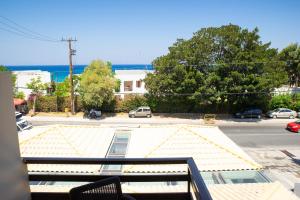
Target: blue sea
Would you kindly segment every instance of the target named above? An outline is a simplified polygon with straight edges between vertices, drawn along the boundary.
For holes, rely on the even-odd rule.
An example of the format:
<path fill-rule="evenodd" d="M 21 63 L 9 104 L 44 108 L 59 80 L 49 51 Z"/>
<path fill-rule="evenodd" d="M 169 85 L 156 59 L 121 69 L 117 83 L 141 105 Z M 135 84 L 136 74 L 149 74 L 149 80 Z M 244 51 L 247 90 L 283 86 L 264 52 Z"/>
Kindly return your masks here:
<path fill-rule="evenodd" d="M 69 66 L 67 65 L 43 65 L 23 66 L 19 65 L 17 66 L 5 66 L 11 71 L 17 71 L 34 70 L 38 70 L 47 71 L 51 73 L 51 77 L 52 81 L 59 82 L 63 82 L 66 77 L 68 77 L 69 73 Z M 153 70 L 153 66 L 149 64 L 122 64 L 118 65 L 112 65 L 112 69 L 113 71 L 118 70 Z M 87 65 L 74 65 L 73 68 L 73 74 L 81 74 L 84 70 Z"/>

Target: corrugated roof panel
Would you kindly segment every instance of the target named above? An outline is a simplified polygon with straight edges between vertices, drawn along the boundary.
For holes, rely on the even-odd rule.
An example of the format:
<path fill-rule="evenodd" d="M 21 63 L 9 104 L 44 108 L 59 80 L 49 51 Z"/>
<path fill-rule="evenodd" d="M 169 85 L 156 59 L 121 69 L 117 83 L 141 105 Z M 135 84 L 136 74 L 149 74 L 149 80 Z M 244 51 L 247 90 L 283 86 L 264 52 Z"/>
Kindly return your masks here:
<path fill-rule="evenodd" d="M 30 137 L 31 132 L 30 131 L 26 137 L 20 137 L 20 148 L 22 157 L 93 157 L 104 158 L 108 149 L 114 134 L 115 128 L 105 128 L 97 126 L 71 126 L 57 125 L 55 126 L 49 126 L 45 131 L 38 133 L 33 131 Z M 31 164 L 27 166 L 29 171 L 44 172 L 57 172 L 78 173 L 91 173 L 98 172 L 101 166 L 93 165 L 35 165 Z"/>
<path fill-rule="evenodd" d="M 298 200 L 298 199 L 293 193 L 289 191 L 285 188 L 278 182 L 273 182 L 275 183 L 261 183 L 239 184 L 226 184 L 208 185 L 208 188 L 213 199 L 214 200 L 283 200 L 281 199 L 290 200 Z"/>
<path fill-rule="evenodd" d="M 126 157 L 130 158 L 139 157 L 193 157 L 200 171 L 238 170 L 255 169 L 259 169 L 262 167 L 252 159 L 240 148 L 225 135 L 216 127 L 205 127 L 183 126 L 175 126 L 171 128 L 158 127 L 160 128 L 140 128 L 133 131 L 131 135 L 131 139 Z M 186 171 L 186 166 L 182 166 L 170 165 L 166 166 L 160 165 L 162 166 L 128 166 L 124 168 L 124 172 L 136 172 L 148 170 L 151 171 Z"/>

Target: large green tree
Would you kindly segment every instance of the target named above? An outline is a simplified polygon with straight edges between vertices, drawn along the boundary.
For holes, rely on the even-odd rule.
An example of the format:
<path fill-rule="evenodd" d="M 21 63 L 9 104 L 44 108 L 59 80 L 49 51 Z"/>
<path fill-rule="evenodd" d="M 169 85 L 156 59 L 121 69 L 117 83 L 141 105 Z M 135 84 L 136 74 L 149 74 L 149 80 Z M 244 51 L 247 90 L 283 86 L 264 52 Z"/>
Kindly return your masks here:
<path fill-rule="evenodd" d="M 80 84 L 79 86 L 81 95 L 84 105 L 88 108 L 95 108 L 100 109 L 103 103 L 107 103 L 111 102 L 114 98 L 114 94 L 113 92 L 117 84 L 117 80 L 113 76 L 111 64 L 108 62 L 104 62 L 100 60 L 93 60 L 85 69 L 81 76 Z"/>
<path fill-rule="evenodd" d="M 279 54 L 279 59 L 283 61 L 284 63 L 285 68 L 288 74 L 290 87 L 291 86 L 293 86 L 300 87 L 300 45 L 299 45 L 296 43 L 292 44 L 291 44 L 282 50 Z"/>
<path fill-rule="evenodd" d="M 155 103 L 159 105 L 169 105 L 169 110 L 192 111 L 212 105 L 212 107 L 226 104 L 235 107 L 265 103 L 266 94 L 286 80 L 286 75 L 280 61 L 276 60 L 277 50 L 270 47 L 270 43 L 261 43 L 257 28 L 251 31 L 232 24 L 224 26 L 216 27 L 204 28 L 194 34 L 192 38 L 188 40 L 179 39 L 173 46 L 169 47 L 169 53 L 154 60 L 153 64 L 156 72 L 147 76 L 145 80 L 146 86 L 149 92 L 150 103 Z M 157 99 L 160 101 L 158 104 Z"/>

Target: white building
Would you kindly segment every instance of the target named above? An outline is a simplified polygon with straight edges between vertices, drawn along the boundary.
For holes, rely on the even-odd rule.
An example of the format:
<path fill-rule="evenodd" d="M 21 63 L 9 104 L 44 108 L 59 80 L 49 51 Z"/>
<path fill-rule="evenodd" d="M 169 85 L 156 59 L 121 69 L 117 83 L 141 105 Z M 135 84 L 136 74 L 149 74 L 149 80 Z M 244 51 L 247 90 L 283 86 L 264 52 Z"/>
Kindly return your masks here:
<path fill-rule="evenodd" d="M 27 89 L 27 84 L 30 83 L 33 78 L 37 78 L 40 77 L 42 83 L 50 83 L 51 81 L 51 76 L 50 72 L 38 70 L 34 70 L 30 71 L 13 71 L 13 74 L 16 74 L 17 78 L 16 82 L 16 86 L 20 92 L 24 92 L 25 96 L 25 99 L 27 99 L 31 93 L 31 89 Z"/>
<path fill-rule="evenodd" d="M 279 88 L 275 88 L 274 90 L 274 94 L 277 95 L 282 95 L 293 94 L 300 93 L 300 87 L 292 87 L 285 85 L 283 86 L 282 86 Z"/>
<path fill-rule="evenodd" d="M 116 70 L 115 73 L 115 77 L 121 81 L 120 88 L 120 92 L 116 94 L 120 94 L 123 99 L 126 94 L 143 94 L 147 92 L 146 88 L 145 90 L 145 85 L 144 81 L 143 81 L 148 73 L 153 73 L 153 70 Z"/>

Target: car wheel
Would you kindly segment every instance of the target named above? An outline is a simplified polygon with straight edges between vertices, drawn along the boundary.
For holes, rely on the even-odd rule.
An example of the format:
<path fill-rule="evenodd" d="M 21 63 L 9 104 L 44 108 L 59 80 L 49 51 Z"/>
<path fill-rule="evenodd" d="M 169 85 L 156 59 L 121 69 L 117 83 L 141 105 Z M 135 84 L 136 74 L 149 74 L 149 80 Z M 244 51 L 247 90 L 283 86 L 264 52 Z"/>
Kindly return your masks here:
<path fill-rule="evenodd" d="M 275 115 L 273 115 L 273 118 L 276 119 L 278 117 Z"/>
<path fill-rule="evenodd" d="M 292 115 L 291 114 L 289 118 L 291 119 L 294 119 L 294 116 Z"/>
<path fill-rule="evenodd" d="M 97 118 L 96 113 L 92 112 L 94 113 L 91 113 L 91 119 L 96 119 Z"/>
<path fill-rule="evenodd" d="M 151 114 L 147 114 L 147 118 L 151 118 Z"/>
<path fill-rule="evenodd" d="M 260 119 L 261 119 L 261 115 L 258 115 L 257 118 Z"/>
<path fill-rule="evenodd" d="M 241 115 L 241 119 L 244 119 L 244 115 Z"/>

